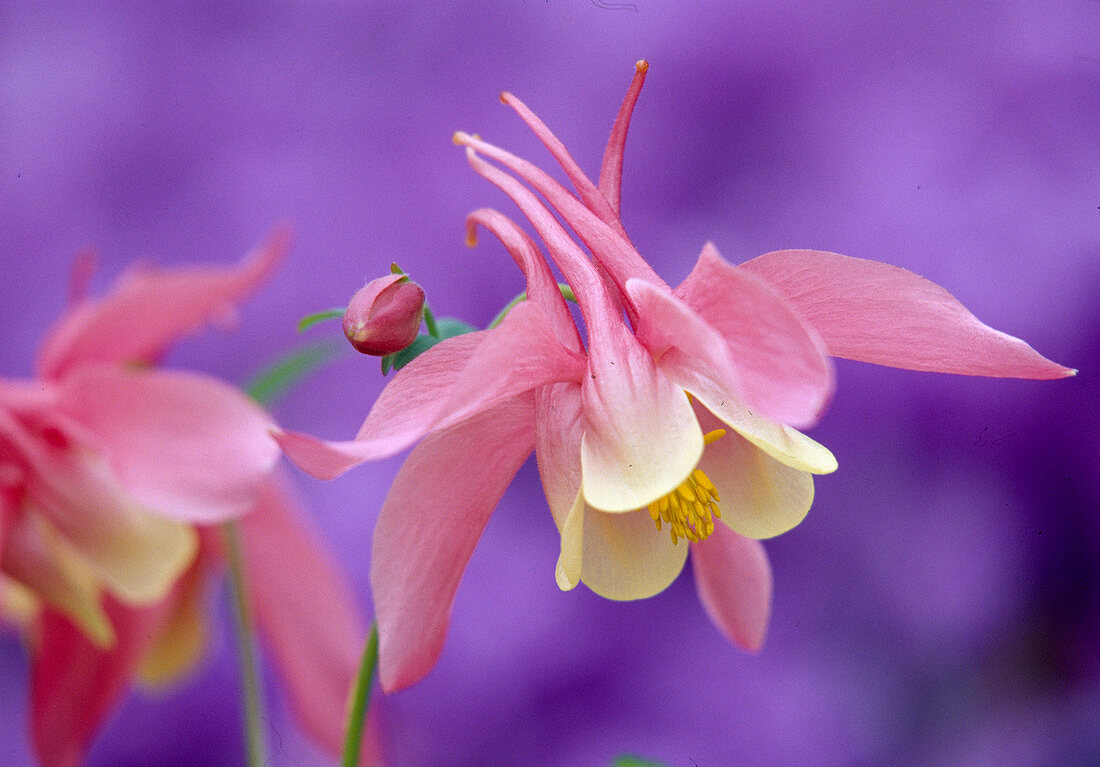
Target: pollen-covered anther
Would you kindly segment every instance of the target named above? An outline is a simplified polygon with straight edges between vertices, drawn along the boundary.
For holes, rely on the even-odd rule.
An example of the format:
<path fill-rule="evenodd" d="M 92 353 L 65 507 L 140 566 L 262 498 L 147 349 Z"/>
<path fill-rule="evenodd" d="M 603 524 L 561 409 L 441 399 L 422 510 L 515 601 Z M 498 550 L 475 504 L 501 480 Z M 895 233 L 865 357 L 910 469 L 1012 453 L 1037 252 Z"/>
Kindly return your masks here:
<path fill-rule="evenodd" d="M 658 531 L 662 530 L 663 522 L 668 523 L 673 544 L 678 544 L 680 537 L 692 542 L 704 540 L 714 532 L 715 519 L 721 517 L 720 500 L 716 487 L 702 469 L 696 468 L 687 479 L 673 491 L 648 505 L 648 511 Z M 723 430 L 722 433 L 707 441 L 712 441 L 725 434 Z M 706 435 L 709 439 L 715 432 Z"/>

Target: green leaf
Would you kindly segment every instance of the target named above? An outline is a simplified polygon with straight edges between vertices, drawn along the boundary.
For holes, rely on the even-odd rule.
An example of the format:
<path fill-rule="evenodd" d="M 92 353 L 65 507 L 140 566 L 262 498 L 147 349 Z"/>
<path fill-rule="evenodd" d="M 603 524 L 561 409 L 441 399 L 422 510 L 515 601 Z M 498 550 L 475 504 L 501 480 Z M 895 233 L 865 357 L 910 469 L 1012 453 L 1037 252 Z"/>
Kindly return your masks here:
<path fill-rule="evenodd" d="M 421 334 L 406 348 L 398 352 L 382 357 L 381 362 L 382 372 L 385 376 L 391 370 L 399 370 L 425 351 L 444 339 L 476 331 L 475 327 L 463 321 L 453 318 L 446 317 L 440 319 L 436 324 L 438 336 L 427 334 Z"/>
<path fill-rule="evenodd" d="M 628 754 L 624 754 L 615 758 L 612 763 L 612 767 L 664 767 L 661 762 L 652 761 Z"/>
<path fill-rule="evenodd" d="M 300 333 L 315 325 L 328 320 L 342 317 L 346 311 L 346 307 L 334 307 L 332 309 L 308 315 L 302 318 L 299 322 L 297 328 Z"/>
<path fill-rule="evenodd" d="M 295 350 L 263 369 L 249 381 L 245 388 L 250 397 L 265 406 L 269 406 L 307 376 L 337 358 L 345 349 L 344 344 L 327 340 L 323 340 Z"/>

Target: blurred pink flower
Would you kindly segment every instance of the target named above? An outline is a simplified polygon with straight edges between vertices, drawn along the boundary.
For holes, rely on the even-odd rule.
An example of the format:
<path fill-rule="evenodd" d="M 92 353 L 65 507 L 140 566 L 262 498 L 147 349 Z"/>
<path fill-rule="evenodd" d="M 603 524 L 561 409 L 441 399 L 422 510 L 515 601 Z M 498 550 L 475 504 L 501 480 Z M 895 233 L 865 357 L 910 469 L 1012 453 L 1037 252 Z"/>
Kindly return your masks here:
<path fill-rule="evenodd" d="M 385 356 L 405 349 L 416 339 L 423 317 L 424 293 L 422 288 L 403 274 L 391 274 L 371 280 L 352 297 L 343 318 L 343 332 L 354 348 L 361 353 L 377 356 Z"/>
<path fill-rule="evenodd" d="M 231 319 L 235 306 L 270 275 L 286 248 L 287 236 L 281 233 L 238 266 L 129 270 L 103 300 L 83 297 L 87 260 L 78 262 L 72 303 L 39 350 L 36 381 L 0 380 L 0 614 L 23 627 L 33 653 L 31 718 L 33 739 L 41 764 L 54 767 L 78 764 L 99 727 L 139 673 L 150 683 L 167 682 L 192 664 L 203 646 L 206 581 L 221 568 L 221 550 L 216 533 L 208 525 L 242 516 L 251 590 L 261 628 L 270 641 L 296 708 L 308 731 L 335 750 L 340 747 L 344 705 L 365 633 L 346 590 L 312 538 L 296 523 L 290 501 L 271 475 L 278 456 L 268 415 L 237 388 L 200 374 L 151 368 L 173 342 L 211 321 Z"/>
<path fill-rule="evenodd" d="M 100 728 L 134 682 L 157 689 L 175 680 L 198 660 L 206 642 L 209 588 L 223 580 L 224 552 L 218 529 L 198 526 L 199 548 L 197 556 L 163 599 L 145 606 L 129 606 L 108 594 L 102 603 L 116 639 L 110 648 L 99 646 L 57 610 L 45 608 L 29 634 L 34 656 L 31 685 L 32 739 L 40 761 L 45 767 L 75 767 Z M 346 706 L 365 637 L 365 625 L 350 588 L 314 533 L 305 524 L 299 506 L 284 481 L 274 477 L 266 481 L 256 505 L 240 521 L 248 594 L 263 644 L 275 666 L 292 712 L 307 734 L 334 755 L 341 751 L 346 723 Z M 380 764 L 377 726 L 370 724 L 359 763 L 367 765 Z"/>
<path fill-rule="evenodd" d="M 230 318 L 233 308 L 269 274 L 286 246 L 283 237 L 266 244 L 239 267 L 174 269 L 162 272 L 146 267 L 131 268 L 104 299 L 77 296 L 47 336 L 37 356 L 37 378 L 32 381 L 0 380 L 0 473 L 4 474 L 10 521 L 2 559 L 3 573 L 33 591 L 42 602 L 70 619 L 102 647 L 113 644 L 113 630 L 99 599 L 104 591 L 128 604 L 149 604 L 161 600 L 194 559 L 199 541 L 192 524 L 218 522 L 240 516 L 253 507 L 279 455 L 267 432 L 272 422 L 263 410 L 235 387 L 197 373 L 152 368 L 173 341 L 213 320 Z"/>
<path fill-rule="evenodd" d="M 814 424 L 831 397 L 834 376 L 828 354 L 924 370 L 1052 379 L 1073 373 L 1043 358 L 1024 343 L 981 324 L 943 289 L 899 268 L 815 251 L 784 251 L 734 267 L 707 244 L 687 281 L 672 291 L 631 246 L 619 219 L 619 187 L 625 131 L 647 67 L 641 61 L 608 143 L 598 187 L 586 178 L 555 136 L 515 97 L 503 95 L 549 148 L 578 190 L 578 199 L 533 165 L 468 134 L 456 134 L 475 170 L 511 196 L 536 230 L 576 295 L 589 334 L 586 351 L 546 263 L 530 238 L 496 211 L 477 211 L 469 221 L 494 231 L 527 275 L 529 301 L 516 307 L 498 328 L 448 340 L 416 359 L 385 388 L 353 442 L 327 442 L 287 432 L 278 439 L 293 460 L 316 476 L 331 477 L 360 462 L 393 454 L 424 437 L 398 473 L 375 528 L 372 577 L 381 638 L 380 677 L 387 691 L 410 685 L 430 670 L 440 652 L 457 584 L 490 513 L 526 456 L 535 448 L 546 495 L 563 541 L 555 576 L 563 589 L 581 582 L 610 599 L 636 599 L 658 593 L 681 572 L 689 550 L 677 538 L 689 539 L 700 600 L 717 627 L 738 644 L 753 650 L 763 642 L 770 607 L 771 575 L 764 549 L 756 539 L 777 535 L 802 521 L 813 500 L 812 474 L 836 469 L 831 453 L 790 426 Z M 481 159 L 479 153 L 500 162 L 542 194 L 554 212 L 517 180 Z M 573 228 L 597 261 L 593 265 L 556 219 L 554 211 Z M 654 533 L 668 522 L 671 534 Z"/>

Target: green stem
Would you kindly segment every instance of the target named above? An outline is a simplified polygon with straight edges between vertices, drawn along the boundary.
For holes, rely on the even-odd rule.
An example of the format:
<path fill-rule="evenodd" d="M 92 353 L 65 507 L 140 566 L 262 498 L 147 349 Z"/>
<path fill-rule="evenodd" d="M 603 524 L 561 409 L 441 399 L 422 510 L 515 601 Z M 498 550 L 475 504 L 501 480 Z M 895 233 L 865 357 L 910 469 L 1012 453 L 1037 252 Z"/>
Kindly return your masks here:
<path fill-rule="evenodd" d="M 511 310 L 517 305 L 527 299 L 527 292 L 522 292 L 510 301 L 498 314 L 489 325 L 487 329 L 493 329 L 500 325 Z"/>
<path fill-rule="evenodd" d="M 253 621 L 247 593 L 240 533 L 237 521 L 228 521 L 222 527 L 226 544 L 226 554 L 229 564 L 233 596 L 234 618 L 238 647 L 238 655 L 243 692 L 244 712 L 244 732 L 248 767 L 263 767 L 266 763 L 266 750 L 263 730 L 264 710 L 263 692 L 259 681 L 258 658 L 254 642 Z"/>
<path fill-rule="evenodd" d="M 522 292 L 514 298 L 503 308 L 489 325 L 487 329 L 492 329 L 501 324 L 509 312 L 517 305 L 523 301 L 527 300 L 527 296 L 526 292 Z M 559 290 L 564 298 L 569 301 L 576 302 L 576 298 L 570 286 L 563 283 L 558 283 Z"/>
<path fill-rule="evenodd" d="M 357 767 L 363 732 L 366 724 L 366 717 L 378 659 L 378 640 L 377 623 L 373 621 L 362 658 L 353 694 L 352 703 L 349 714 L 346 739 L 341 763 L 342 767 Z"/>

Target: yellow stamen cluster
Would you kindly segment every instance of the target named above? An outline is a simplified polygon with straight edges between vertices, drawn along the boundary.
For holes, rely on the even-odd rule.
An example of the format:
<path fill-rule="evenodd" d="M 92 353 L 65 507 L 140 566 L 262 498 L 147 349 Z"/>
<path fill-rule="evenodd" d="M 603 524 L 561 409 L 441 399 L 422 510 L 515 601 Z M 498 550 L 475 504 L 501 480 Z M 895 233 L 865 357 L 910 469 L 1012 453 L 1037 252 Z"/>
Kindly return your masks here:
<path fill-rule="evenodd" d="M 701 469 L 696 468 L 686 480 L 670 493 L 648 505 L 648 511 L 659 532 L 662 528 L 662 521 L 668 523 L 673 544 L 677 545 L 680 538 L 695 542 L 704 540 L 712 534 L 715 526 L 714 519 L 721 517 L 720 500 L 716 487 Z M 723 436 L 726 431 L 719 429 L 705 435 L 705 443 L 709 444 Z"/>

